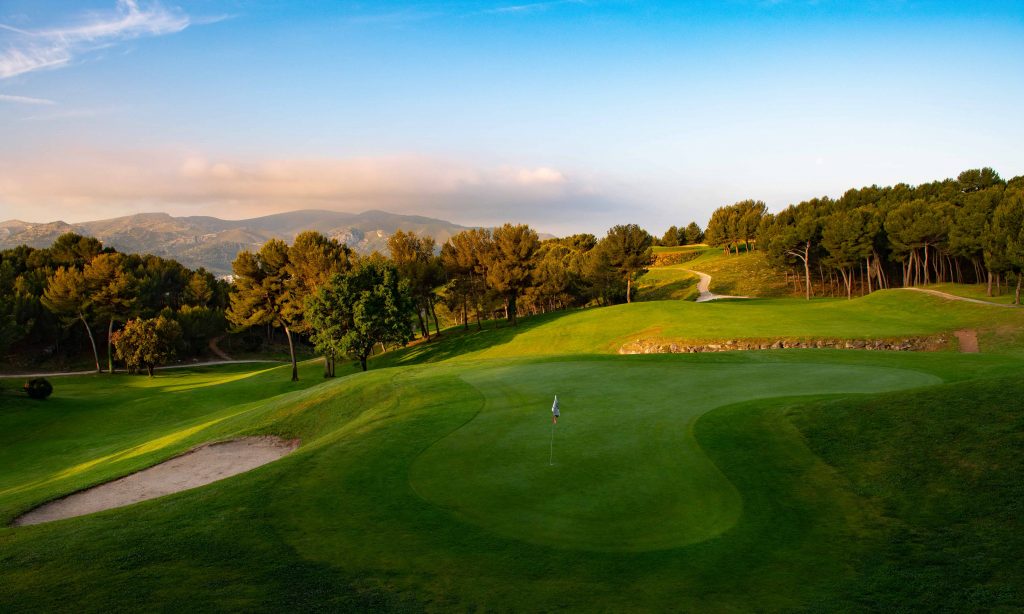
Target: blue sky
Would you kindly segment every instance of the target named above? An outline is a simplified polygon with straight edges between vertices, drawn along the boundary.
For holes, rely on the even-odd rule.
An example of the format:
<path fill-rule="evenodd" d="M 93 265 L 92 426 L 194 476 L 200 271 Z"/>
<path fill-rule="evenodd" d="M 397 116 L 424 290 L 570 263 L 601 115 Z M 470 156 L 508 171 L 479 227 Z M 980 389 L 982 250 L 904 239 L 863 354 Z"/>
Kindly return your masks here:
<path fill-rule="evenodd" d="M 1024 174 L 1024 2 L 802 1 L 645 2 L 640 0 L 402 2 L 88 1 L 4 0 L 0 8 L 0 219 L 79 221 L 145 211 L 244 217 L 297 208 L 378 209 L 438 216 L 471 225 L 523 220 L 547 232 L 603 231 L 613 223 L 637 222 L 660 234 L 668 224 L 703 223 L 715 207 L 746 198 L 762 198 L 774 209 L 820 194 L 838 195 L 851 186 L 925 181 L 954 175 L 966 168 L 991 165 L 1007 177 Z"/>

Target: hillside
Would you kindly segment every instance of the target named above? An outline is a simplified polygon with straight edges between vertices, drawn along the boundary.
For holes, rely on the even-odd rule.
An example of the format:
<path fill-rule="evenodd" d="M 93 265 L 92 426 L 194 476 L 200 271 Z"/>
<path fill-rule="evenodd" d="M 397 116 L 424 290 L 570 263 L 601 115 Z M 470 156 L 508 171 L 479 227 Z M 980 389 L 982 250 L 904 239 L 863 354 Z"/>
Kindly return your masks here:
<path fill-rule="evenodd" d="M 124 252 L 150 253 L 175 259 L 192 268 L 204 267 L 218 275 L 231 273 L 231 262 L 240 250 L 257 248 L 269 239 L 277 238 L 289 241 L 302 231 L 314 229 L 343 242 L 357 252 L 366 254 L 376 251 L 386 251 L 387 238 L 399 229 L 431 236 L 440 244 L 453 235 L 467 228 L 447 221 L 419 216 L 399 215 L 381 211 L 367 211 L 359 214 L 322 210 L 301 210 L 242 220 L 226 220 L 206 216 L 174 217 L 165 213 L 146 213 L 110 219 L 70 224 L 61 221 L 35 224 L 14 220 L 0 222 L 0 250 L 24 244 L 34 247 L 48 247 L 61 233 L 72 232 L 97 237 L 107 245 Z"/>
<path fill-rule="evenodd" d="M 991 339 L 978 355 L 954 352 L 774 351 L 620 357 L 614 348 L 625 339 L 656 330 L 667 337 L 909 335 L 970 326 L 1020 331 L 1024 312 L 893 291 L 851 301 L 760 300 L 732 303 L 652 302 L 527 318 L 521 327 L 446 334 L 437 341 L 377 357 L 372 371 L 324 381 L 314 360 L 303 364 L 301 382 L 287 382 L 287 367 L 229 365 L 164 372 L 156 377 L 78 376 L 57 379 L 55 396 L 42 403 L 0 393 L 0 517 L 4 524 L 37 504 L 165 460 L 204 442 L 261 434 L 302 440 L 298 450 L 277 462 L 213 484 L 131 506 L 35 526 L 0 528 L 0 609 L 11 611 L 89 611 L 182 609 L 268 611 L 886 611 L 895 609 L 1013 611 L 1024 605 L 1017 511 L 1020 495 L 1021 340 Z M 549 408 L 557 392 L 563 415 L 553 431 Z"/>

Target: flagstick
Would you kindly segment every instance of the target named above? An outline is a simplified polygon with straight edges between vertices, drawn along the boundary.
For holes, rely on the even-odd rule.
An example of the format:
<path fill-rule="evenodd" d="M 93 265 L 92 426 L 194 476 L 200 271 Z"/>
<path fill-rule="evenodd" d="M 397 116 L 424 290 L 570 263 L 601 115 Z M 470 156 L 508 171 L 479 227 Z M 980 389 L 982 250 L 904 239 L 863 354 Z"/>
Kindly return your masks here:
<path fill-rule="evenodd" d="M 555 431 L 555 427 L 557 423 L 554 419 L 552 424 L 551 441 L 549 461 L 549 466 L 553 466 L 553 443 Z"/>

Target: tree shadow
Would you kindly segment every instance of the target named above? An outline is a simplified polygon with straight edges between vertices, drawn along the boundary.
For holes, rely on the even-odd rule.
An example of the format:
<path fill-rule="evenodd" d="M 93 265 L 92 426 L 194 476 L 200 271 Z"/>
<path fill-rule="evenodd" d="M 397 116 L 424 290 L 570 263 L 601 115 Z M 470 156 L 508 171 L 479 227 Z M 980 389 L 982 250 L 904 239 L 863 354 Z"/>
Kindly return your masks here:
<path fill-rule="evenodd" d="M 579 308 L 520 318 L 518 326 L 513 326 L 503 320 L 484 321 L 482 330 L 478 330 L 475 323 L 471 323 L 468 330 L 461 326 L 445 329 L 439 337 L 433 337 L 430 341 L 422 340 L 399 350 L 387 352 L 372 359 L 373 368 L 379 368 L 438 362 L 510 343 L 519 335 L 577 312 Z"/>

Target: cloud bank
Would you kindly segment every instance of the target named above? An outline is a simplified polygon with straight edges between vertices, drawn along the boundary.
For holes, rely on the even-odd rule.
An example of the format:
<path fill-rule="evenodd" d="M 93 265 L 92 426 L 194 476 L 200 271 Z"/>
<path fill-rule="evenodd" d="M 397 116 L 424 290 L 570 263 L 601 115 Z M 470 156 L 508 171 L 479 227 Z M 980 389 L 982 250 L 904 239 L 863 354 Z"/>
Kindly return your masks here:
<path fill-rule="evenodd" d="M 125 152 L 69 151 L 57 161 L 49 157 L 14 156 L 0 157 L 0 219 L 15 218 L 36 222 L 57 220 L 84 221 L 159 209 L 177 215 L 211 215 L 234 219 L 308 207 L 357 212 L 372 209 L 440 217 L 464 224 L 496 224 L 508 221 L 526 221 L 548 231 L 573 230 L 598 222 L 622 207 L 590 181 L 550 167 L 478 166 L 456 161 L 421 156 L 399 156 L 370 158 L 250 160 L 212 158 L 204 155 L 160 152 Z"/>

